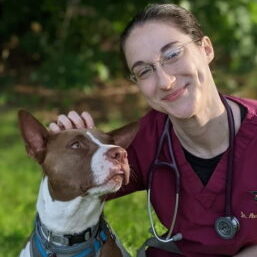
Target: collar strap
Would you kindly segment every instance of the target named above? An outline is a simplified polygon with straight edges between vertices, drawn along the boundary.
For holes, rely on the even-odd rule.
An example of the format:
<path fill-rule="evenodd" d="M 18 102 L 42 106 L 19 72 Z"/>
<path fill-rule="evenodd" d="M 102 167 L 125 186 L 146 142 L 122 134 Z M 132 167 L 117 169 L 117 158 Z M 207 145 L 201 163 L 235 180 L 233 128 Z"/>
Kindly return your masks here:
<path fill-rule="evenodd" d="M 36 227 L 39 233 L 43 235 L 47 241 L 57 245 L 72 246 L 72 245 L 84 242 L 90 239 L 92 236 L 95 237 L 98 230 L 99 224 L 87 229 L 81 233 L 69 235 L 63 235 L 55 233 L 47 229 L 45 225 L 40 221 L 39 215 L 37 215 L 36 220 Z"/>

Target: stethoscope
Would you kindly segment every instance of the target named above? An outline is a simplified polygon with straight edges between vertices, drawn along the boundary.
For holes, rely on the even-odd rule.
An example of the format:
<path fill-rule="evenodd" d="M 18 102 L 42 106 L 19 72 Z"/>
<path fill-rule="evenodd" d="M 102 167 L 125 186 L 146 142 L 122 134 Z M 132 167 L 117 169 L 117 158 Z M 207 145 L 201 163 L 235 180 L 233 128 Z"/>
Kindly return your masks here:
<path fill-rule="evenodd" d="M 182 239 L 182 234 L 178 233 L 174 235 L 172 235 L 176 221 L 178 211 L 180 194 L 180 172 L 177 165 L 172 145 L 170 133 L 170 125 L 171 123 L 169 117 L 167 117 L 162 135 L 161 135 L 154 160 L 149 171 L 148 183 L 147 196 L 147 207 L 151 228 L 153 234 L 157 240 L 163 243 L 167 243 L 173 241 L 178 241 Z M 175 199 L 174 210 L 172 216 L 172 221 L 169 229 L 167 235 L 163 236 L 159 236 L 155 228 L 153 219 L 152 215 L 151 196 L 151 188 L 154 171 L 156 171 L 158 167 L 166 167 L 172 169 L 175 173 L 176 182 L 175 185 Z M 226 182 L 225 203 L 225 216 L 216 219 L 214 227 L 217 234 L 223 239 L 233 239 L 240 228 L 239 220 L 234 216 L 232 214 L 231 201 L 232 203 L 232 188 L 234 151 L 235 129 L 233 114 L 231 109 L 224 96 L 220 95 L 222 101 L 226 110 L 227 114 L 229 130 L 229 147 L 228 151 L 227 174 Z M 160 154 L 164 144 L 164 142 L 167 143 L 170 162 L 164 161 L 159 160 Z"/>

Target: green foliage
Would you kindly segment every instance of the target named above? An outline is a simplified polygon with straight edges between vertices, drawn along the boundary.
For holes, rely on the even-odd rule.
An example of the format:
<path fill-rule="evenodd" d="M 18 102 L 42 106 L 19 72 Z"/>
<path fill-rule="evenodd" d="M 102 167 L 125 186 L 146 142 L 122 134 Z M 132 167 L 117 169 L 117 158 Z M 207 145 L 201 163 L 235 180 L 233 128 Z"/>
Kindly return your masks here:
<path fill-rule="evenodd" d="M 37 166 L 34 162 L 28 160 L 24 148 L 17 131 L 16 112 L 7 112 L 3 115 L 2 113 L 3 122 L 0 133 L 1 137 L 0 154 L 0 193 L 1 197 L 0 220 L 0 228 L 1 232 L 0 239 L 0 257 L 11 257 L 18 256 L 19 248 L 21 248 L 26 239 L 26 236 L 29 236 L 33 222 L 33 218 L 35 211 L 34 205 L 37 192 L 36 186 L 39 181 L 40 173 Z"/>
<path fill-rule="evenodd" d="M 216 61 L 217 67 L 225 72 L 243 72 L 250 71 L 256 63 L 256 49 L 257 33 L 256 35 L 257 24 L 256 20 L 257 14 L 257 2 L 250 0 L 234 0 L 226 1 L 217 0 L 215 1 L 196 1 L 191 5 L 191 9 L 199 19 L 206 34 L 210 36 L 214 43 L 214 47 L 216 50 Z"/>
<path fill-rule="evenodd" d="M 19 79 L 24 78 L 24 69 L 31 82 L 54 88 L 66 88 L 73 87 L 82 88 L 89 87 L 99 81 L 105 82 L 116 77 L 122 76 L 121 62 L 119 58 L 119 35 L 133 15 L 147 4 L 155 1 L 137 0 L 123 1 L 105 0 L 101 1 L 87 0 L 43 0 L 38 2 L 30 0 L 2 0 L 0 4 L 2 8 L 2 17 L 0 31 L 2 58 L 0 65 L 4 67 L 4 75 L 10 75 Z M 216 51 L 216 65 L 227 73 L 250 72 L 256 63 L 257 15 L 257 2 L 250 0 L 178 0 L 173 2 L 191 9 L 203 25 L 205 33 L 213 40 Z M 160 1 L 167 3 L 171 1 Z"/>

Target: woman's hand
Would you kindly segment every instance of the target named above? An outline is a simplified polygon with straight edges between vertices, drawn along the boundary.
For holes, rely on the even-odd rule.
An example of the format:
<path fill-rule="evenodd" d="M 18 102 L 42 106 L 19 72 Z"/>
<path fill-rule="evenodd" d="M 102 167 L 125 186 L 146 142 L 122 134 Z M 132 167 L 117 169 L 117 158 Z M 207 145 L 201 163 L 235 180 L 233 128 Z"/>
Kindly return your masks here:
<path fill-rule="evenodd" d="M 49 124 L 49 130 L 54 133 L 57 133 L 61 131 L 62 130 L 81 128 L 93 128 L 94 126 L 94 122 L 91 115 L 87 112 L 82 112 L 82 114 L 80 116 L 77 112 L 73 111 L 71 111 L 66 115 L 62 114 L 57 117 L 57 121 Z"/>

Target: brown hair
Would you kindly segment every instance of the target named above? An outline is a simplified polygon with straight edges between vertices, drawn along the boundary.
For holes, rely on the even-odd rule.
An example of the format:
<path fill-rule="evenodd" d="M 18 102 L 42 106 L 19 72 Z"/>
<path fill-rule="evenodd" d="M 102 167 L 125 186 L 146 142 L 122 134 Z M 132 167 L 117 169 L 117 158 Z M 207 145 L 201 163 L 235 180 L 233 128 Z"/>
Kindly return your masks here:
<path fill-rule="evenodd" d="M 199 23 L 193 14 L 189 11 L 177 5 L 173 4 L 151 4 L 146 6 L 146 7 L 143 11 L 139 13 L 129 22 L 127 26 L 124 30 L 120 37 L 120 47 L 123 60 L 126 65 L 126 60 L 124 51 L 124 47 L 126 40 L 130 34 L 131 31 L 138 25 L 142 25 L 148 21 L 158 21 L 171 23 L 174 25 L 184 33 L 188 35 L 195 41 L 202 39 L 204 35 L 202 31 L 201 27 Z"/>

